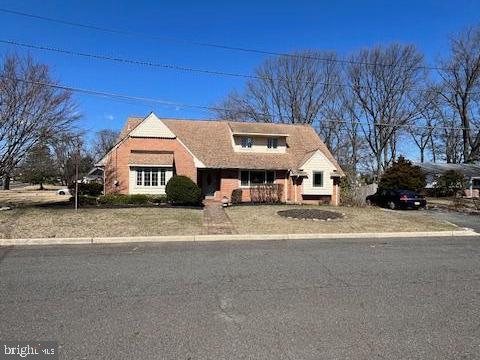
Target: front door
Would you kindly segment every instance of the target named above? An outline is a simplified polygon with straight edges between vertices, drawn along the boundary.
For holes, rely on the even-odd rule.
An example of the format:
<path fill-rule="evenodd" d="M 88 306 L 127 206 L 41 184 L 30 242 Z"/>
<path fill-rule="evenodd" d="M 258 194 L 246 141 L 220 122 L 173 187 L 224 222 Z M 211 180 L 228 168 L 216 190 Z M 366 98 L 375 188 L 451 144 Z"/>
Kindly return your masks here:
<path fill-rule="evenodd" d="M 203 191 L 205 196 L 214 196 L 215 192 L 217 189 L 218 183 L 218 179 L 217 172 L 213 171 L 205 171 L 203 174 L 202 185 L 203 183 Z"/>

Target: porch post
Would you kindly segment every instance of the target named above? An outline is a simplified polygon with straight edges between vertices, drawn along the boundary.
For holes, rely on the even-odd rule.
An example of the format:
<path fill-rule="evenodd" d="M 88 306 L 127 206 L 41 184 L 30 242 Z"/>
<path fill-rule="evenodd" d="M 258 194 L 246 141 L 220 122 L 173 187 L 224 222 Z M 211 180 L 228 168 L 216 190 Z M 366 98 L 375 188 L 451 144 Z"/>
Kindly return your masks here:
<path fill-rule="evenodd" d="M 285 176 L 285 182 L 284 191 L 285 191 L 284 198 L 286 204 L 288 200 L 288 171 L 286 171 Z"/>

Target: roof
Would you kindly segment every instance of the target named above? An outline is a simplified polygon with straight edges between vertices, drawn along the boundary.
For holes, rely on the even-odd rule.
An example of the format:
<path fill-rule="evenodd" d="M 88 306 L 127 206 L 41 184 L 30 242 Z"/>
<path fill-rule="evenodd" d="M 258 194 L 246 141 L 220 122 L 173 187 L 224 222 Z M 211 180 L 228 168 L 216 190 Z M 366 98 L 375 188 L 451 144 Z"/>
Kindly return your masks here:
<path fill-rule="evenodd" d="M 414 165 L 418 166 L 428 175 L 440 175 L 448 171 L 453 170 L 458 171 L 468 177 L 480 177 L 480 164 L 462 164 L 440 163 L 414 163 Z"/>
<path fill-rule="evenodd" d="M 288 132 L 284 129 L 276 125 L 278 124 L 266 123 L 256 123 L 234 122 L 228 122 L 229 126 L 233 134 L 258 135 L 267 135 L 276 136 L 289 136 Z"/>
<path fill-rule="evenodd" d="M 342 170 L 326 146 L 312 127 L 308 125 L 276 124 L 270 123 L 248 123 L 242 122 L 171 119 L 160 119 L 194 155 L 198 159 L 208 168 L 233 168 L 277 170 L 286 169 L 297 170 L 308 153 L 320 150 L 325 156 L 336 168 L 339 174 L 344 175 Z M 287 148 L 285 153 L 256 153 L 236 152 L 232 147 L 231 132 L 263 134 L 274 134 L 287 136 Z M 122 137 L 126 136 L 124 131 L 129 128 L 133 130 L 139 123 L 139 118 L 130 117 L 122 133 Z"/>
<path fill-rule="evenodd" d="M 124 139 L 127 135 L 141 123 L 144 119 L 144 117 L 128 117 L 126 122 L 117 139 L 117 143 Z"/>
<path fill-rule="evenodd" d="M 153 152 L 141 151 L 132 151 L 129 156 L 129 164 L 134 165 L 155 165 L 160 166 L 158 165 L 173 166 L 173 153 L 158 152 L 152 151 Z"/>

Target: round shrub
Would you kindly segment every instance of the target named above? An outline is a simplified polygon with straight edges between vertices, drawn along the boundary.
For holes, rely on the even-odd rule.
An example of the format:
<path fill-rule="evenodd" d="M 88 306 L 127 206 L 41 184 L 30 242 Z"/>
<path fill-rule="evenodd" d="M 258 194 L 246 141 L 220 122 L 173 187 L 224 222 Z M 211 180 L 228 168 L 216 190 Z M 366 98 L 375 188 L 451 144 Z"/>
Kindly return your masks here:
<path fill-rule="evenodd" d="M 175 205 L 200 205 L 202 198 L 201 189 L 189 178 L 185 176 L 173 176 L 168 182 L 165 189 L 168 201 Z"/>
<path fill-rule="evenodd" d="M 242 189 L 238 188 L 232 191 L 231 198 L 231 203 L 234 204 L 240 204 L 242 201 Z"/>

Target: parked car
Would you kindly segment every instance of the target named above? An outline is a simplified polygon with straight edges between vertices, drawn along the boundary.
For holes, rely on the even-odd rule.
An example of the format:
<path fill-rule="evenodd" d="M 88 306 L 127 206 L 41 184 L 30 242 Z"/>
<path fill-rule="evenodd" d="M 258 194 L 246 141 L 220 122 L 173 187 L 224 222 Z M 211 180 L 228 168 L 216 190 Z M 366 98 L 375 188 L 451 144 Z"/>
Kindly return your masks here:
<path fill-rule="evenodd" d="M 413 191 L 408 190 L 388 189 L 380 189 L 374 194 L 366 197 L 366 203 L 369 205 L 374 205 L 391 208 L 392 210 L 397 209 L 418 209 L 426 207 L 426 200 L 424 196 L 420 194 Z"/>
<path fill-rule="evenodd" d="M 70 192 L 68 188 L 63 188 L 58 190 L 57 189 L 57 194 L 60 195 L 70 195 Z"/>

